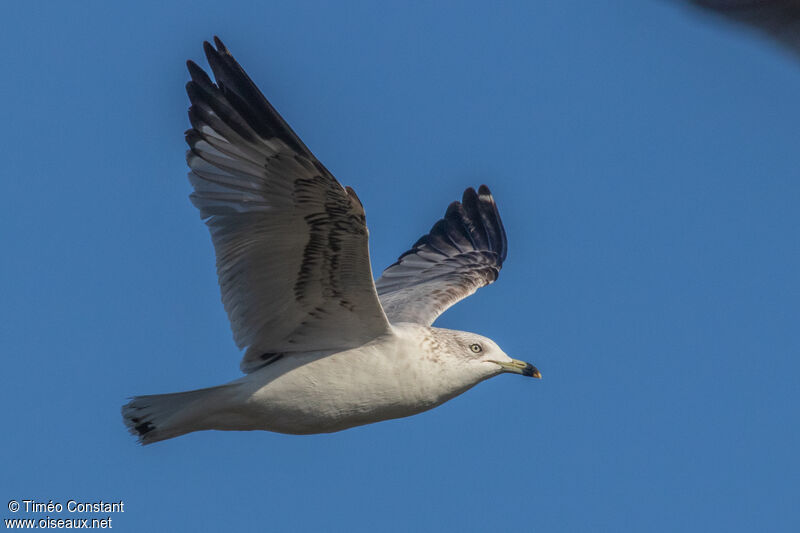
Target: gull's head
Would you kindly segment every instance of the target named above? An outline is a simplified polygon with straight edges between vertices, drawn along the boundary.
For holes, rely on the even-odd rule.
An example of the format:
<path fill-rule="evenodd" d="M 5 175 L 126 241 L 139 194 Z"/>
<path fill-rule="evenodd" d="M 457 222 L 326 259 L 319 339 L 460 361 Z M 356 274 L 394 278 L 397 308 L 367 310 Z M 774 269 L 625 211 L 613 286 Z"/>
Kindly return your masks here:
<path fill-rule="evenodd" d="M 536 378 L 542 378 L 539 370 L 530 363 L 516 359 L 511 358 L 492 340 L 483 336 L 468 332 L 448 330 L 438 330 L 445 333 L 448 354 L 460 362 L 464 370 L 474 375 L 477 380 L 487 379 L 502 373 L 513 373 Z"/>

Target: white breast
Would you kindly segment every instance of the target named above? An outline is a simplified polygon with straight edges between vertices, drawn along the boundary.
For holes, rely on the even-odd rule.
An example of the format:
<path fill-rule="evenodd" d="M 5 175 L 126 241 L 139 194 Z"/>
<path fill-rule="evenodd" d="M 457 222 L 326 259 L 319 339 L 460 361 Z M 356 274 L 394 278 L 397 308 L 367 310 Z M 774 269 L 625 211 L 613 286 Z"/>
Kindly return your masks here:
<path fill-rule="evenodd" d="M 256 429 L 298 434 L 336 431 L 382 420 L 413 415 L 436 406 L 469 388 L 459 384 L 446 388 L 446 365 L 432 355 L 419 334 L 420 326 L 396 326 L 394 335 L 387 335 L 359 348 L 331 354 L 308 354 L 287 356 L 239 380 L 247 397 L 244 403 Z"/>

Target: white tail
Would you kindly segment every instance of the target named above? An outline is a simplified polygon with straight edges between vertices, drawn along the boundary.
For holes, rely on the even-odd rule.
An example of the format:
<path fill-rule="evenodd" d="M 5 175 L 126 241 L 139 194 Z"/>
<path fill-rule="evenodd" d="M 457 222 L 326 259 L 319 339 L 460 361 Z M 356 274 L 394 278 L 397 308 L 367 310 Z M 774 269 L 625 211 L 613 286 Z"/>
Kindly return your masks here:
<path fill-rule="evenodd" d="M 219 410 L 224 409 L 235 385 L 227 384 L 220 386 L 183 392 L 164 394 L 137 396 L 122 407 L 122 415 L 129 432 L 138 437 L 139 442 L 144 445 L 172 438 L 195 431 L 207 429 L 218 429 L 209 424 L 209 420 Z"/>

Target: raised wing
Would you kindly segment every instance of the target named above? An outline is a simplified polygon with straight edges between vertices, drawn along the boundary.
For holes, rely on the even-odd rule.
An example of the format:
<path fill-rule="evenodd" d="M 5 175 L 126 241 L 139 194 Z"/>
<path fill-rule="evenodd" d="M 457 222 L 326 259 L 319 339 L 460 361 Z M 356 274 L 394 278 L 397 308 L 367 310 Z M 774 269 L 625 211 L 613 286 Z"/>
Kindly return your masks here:
<path fill-rule="evenodd" d="M 795 53 L 800 55 L 800 0 L 689 0 L 695 5 L 720 14 L 732 20 L 746 24 L 759 29 L 763 32 L 770 35 Z"/>
<path fill-rule="evenodd" d="M 457 302 L 496 280 L 507 253 L 507 241 L 505 231 L 492 195 L 486 185 L 481 185 L 477 193 L 471 187 L 464 192 L 462 202 L 453 202 L 448 208 L 444 217 L 435 224 L 427 235 L 422 237 L 392 265 L 386 269 L 376 283 L 380 300 L 391 323 L 408 322 L 430 325 L 444 311 Z"/>
<path fill-rule="evenodd" d="M 252 82 L 219 39 L 215 38 L 216 49 L 206 42 L 204 51 L 217 83 L 192 61 L 187 63 L 192 80 L 186 85 L 191 104 L 188 114 L 193 128 L 187 131 L 189 178 L 194 190 L 191 199 L 210 229 L 215 251 L 223 304 L 228 314 L 237 346 L 248 348 L 240 367 L 244 372 L 252 371 L 280 356 L 294 352 L 343 349 L 358 346 L 390 330 L 375 291 L 368 254 L 368 235 L 363 207 L 351 188 L 344 189 L 299 139 Z"/>

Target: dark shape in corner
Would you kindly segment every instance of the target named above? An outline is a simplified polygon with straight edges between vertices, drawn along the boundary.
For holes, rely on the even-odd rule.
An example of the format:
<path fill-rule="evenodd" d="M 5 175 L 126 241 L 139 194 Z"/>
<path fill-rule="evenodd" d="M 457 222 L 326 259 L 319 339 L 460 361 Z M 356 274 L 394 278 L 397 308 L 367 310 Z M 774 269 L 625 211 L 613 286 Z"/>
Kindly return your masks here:
<path fill-rule="evenodd" d="M 800 58 L 800 0 L 688 0 L 689 3 L 704 10 L 732 21 L 758 29 L 763 34 L 768 35 L 794 53 L 796 57 Z"/>

